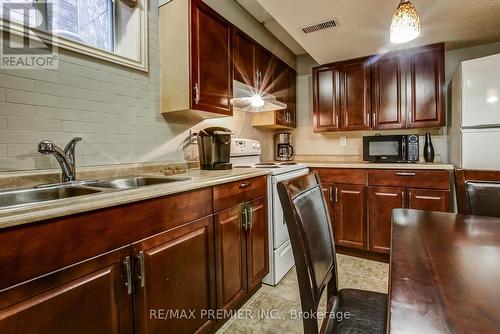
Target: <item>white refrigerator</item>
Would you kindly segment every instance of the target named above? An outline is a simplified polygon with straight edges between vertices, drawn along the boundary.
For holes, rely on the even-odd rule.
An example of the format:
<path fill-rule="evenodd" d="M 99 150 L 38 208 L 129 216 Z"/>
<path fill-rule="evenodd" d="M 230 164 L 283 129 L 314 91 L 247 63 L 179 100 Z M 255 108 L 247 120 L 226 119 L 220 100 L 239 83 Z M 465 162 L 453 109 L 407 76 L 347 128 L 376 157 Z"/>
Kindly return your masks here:
<path fill-rule="evenodd" d="M 452 105 L 448 133 L 450 162 L 457 167 L 467 169 L 500 170 L 500 58 L 500 54 L 471 60 L 462 62 L 452 80 Z"/>

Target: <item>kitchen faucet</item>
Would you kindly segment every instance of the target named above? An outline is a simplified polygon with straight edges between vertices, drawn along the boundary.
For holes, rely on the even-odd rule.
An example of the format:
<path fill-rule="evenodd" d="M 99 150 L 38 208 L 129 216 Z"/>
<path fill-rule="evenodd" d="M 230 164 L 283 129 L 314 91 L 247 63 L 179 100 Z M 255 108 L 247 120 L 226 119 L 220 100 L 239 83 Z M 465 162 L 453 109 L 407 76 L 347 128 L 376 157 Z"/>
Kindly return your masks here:
<path fill-rule="evenodd" d="M 62 182 L 70 182 L 75 181 L 76 177 L 75 158 L 74 154 L 75 150 L 76 143 L 83 139 L 80 137 L 75 137 L 68 143 L 64 149 L 64 151 L 51 141 L 47 140 L 41 141 L 38 145 L 38 152 L 46 155 L 53 154 L 57 160 L 61 168 L 62 172 Z"/>

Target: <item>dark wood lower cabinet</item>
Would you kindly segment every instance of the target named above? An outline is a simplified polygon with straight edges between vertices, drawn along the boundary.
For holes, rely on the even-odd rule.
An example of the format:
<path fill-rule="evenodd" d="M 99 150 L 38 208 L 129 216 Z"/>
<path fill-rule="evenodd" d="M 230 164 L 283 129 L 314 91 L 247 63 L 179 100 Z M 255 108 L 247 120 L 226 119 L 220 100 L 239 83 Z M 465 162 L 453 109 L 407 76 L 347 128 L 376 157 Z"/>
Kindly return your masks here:
<path fill-rule="evenodd" d="M 217 288 L 217 309 L 233 309 L 242 301 L 246 294 L 247 289 L 246 266 L 245 232 L 242 227 L 242 215 L 243 205 L 238 205 L 218 213 L 214 216 L 215 232 L 216 266 Z"/>
<path fill-rule="evenodd" d="M 215 229 L 215 239 L 217 290 L 217 309 L 230 310 L 238 308 L 245 298 L 260 285 L 262 279 L 268 274 L 269 268 L 267 214 L 266 197 L 263 197 L 237 205 L 214 215 Z M 250 221 L 245 224 L 245 218 Z M 247 214 L 243 213 L 247 207 Z"/>
<path fill-rule="evenodd" d="M 353 185 L 333 185 L 334 196 L 334 230 L 336 243 L 343 246 L 361 249 L 366 249 L 367 242 L 366 237 L 366 208 L 365 210 L 366 195 L 365 186 Z"/>
<path fill-rule="evenodd" d="M 77 333 L 112 334 L 133 333 L 133 322 L 132 291 L 127 289 L 127 273 L 124 263 L 125 259 L 130 259 L 128 246 L 82 262 L 0 291 L 0 333 L 5 334 L 34 333 L 44 334 Z"/>
<path fill-rule="evenodd" d="M 369 250 L 371 251 L 383 253 L 389 253 L 390 249 L 391 232 L 392 210 L 397 208 L 401 208 L 405 207 L 406 189 L 402 187 L 376 187 L 370 186 L 368 189 L 368 201 L 369 223 Z"/>
<path fill-rule="evenodd" d="M 451 191 L 447 190 L 440 190 L 420 189 L 408 188 L 408 203 L 407 207 L 410 209 L 415 209 L 433 211 L 449 212 L 451 207 Z"/>
<path fill-rule="evenodd" d="M 247 232 L 247 272 L 248 290 L 251 291 L 258 287 L 263 279 L 269 272 L 269 249 L 267 219 L 267 210 L 265 198 L 261 198 L 250 202 L 250 207 L 252 211 L 250 219 L 251 219 L 251 224 Z"/>
<path fill-rule="evenodd" d="M 132 251 L 134 258 L 135 296 L 135 311 L 136 333 L 205 333 L 215 326 L 215 319 L 208 312 L 216 307 L 213 241 L 213 228 L 212 215 L 132 244 Z"/>

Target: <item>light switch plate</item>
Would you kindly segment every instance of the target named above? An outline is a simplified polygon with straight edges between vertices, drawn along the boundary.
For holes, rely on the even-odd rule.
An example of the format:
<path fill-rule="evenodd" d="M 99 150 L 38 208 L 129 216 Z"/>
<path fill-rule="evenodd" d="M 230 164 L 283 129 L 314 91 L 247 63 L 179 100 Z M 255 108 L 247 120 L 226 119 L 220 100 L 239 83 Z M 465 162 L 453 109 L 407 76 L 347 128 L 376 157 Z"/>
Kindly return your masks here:
<path fill-rule="evenodd" d="M 340 139 L 340 145 L 342 146 L 346 146 L 347 144 L 347 137 L 345 136 L 341 136 Z"/>

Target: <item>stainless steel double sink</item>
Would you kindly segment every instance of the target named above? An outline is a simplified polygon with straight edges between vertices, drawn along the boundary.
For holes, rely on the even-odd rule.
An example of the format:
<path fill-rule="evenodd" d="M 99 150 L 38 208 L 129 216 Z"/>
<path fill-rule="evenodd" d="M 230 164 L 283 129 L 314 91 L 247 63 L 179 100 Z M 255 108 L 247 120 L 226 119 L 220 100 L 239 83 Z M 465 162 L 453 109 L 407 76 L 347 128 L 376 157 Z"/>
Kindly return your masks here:
<path fill-rule="evenodd" d="M 87 181 L 80 181 L 50 185 L 46 185 L 36 186 L 32 188 L 25 188 L 11 189 L 0 191 L 0 209 L 24 206 L 43 202 L 52 201 L 80 196 L 112 191 L 140 188 L 153 185 L 166 184 L 189 180 L 191 178 L 185 177 L 165 177 L 143 176 L 132 176 L 128 177 L 109 180 Z"/>

